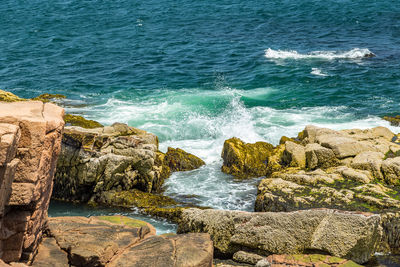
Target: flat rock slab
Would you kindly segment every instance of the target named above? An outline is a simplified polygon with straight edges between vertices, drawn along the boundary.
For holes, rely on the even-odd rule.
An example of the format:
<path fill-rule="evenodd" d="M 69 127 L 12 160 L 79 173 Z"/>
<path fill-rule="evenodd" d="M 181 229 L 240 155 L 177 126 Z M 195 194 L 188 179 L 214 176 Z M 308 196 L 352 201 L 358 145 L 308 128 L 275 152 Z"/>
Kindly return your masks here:
<path fill-rule="evenodd" d="M 102 217 L 93 217 L 89 218 L 81 217 L 58 217 L 49 219 L 49 229 L 51 234 L 55 239 L 61 249 L 68 252 L 71 265 L 76 266 L 105 266 L 116 254 L 120 254 L 128 247 L 137 243 L 146 237 L 155 233 L 155 232 L 149 224 L 136 220 L 130 219 L 130 221 L 134 221 L 139 224 L 130 225 L 123 220 L 119 220 L 119 222 L 115 223 L 119 219 L 110 219 L 116 216 L 104 216 Z"/>
<path fill-rule="evenodd" d="M 209 234 L 198 233 L 196 234 L 173 235 L 161 236 L 152 236 L 146 239 L 141 243 L 130 248 L 108 265 L 110 267 L 124 266 L 128 267 L 132 266 L 139 267 L 151 267 L 155 266 L 176 267 L 211 267 L 213 259 L 213 246 Z"/>
<path fill-rule="evenodd" d="M 68 254 L 64 251 L 60 249 L 56 242 L 55 238 L 44 238 L 38 248 L 38 253 L 35 258 L 34 263 L 30 266 L 37 267 L 46 267 L 50 266 L 55 267 L 69 267 L 68 258 Z"/>
<path fill-rule="evenodd" d="M 332 256 L 316 254 L 312 254 L 308 255 L 304 254 L 298 254 L 296 255 L 272 255 L 267 257 L 266 260 L 272 266 L 285 266 L 290 267 L 288 266 L 299 267 L 312 267 L 316 266 L 321 267 L 327 266 L 336 267 L 360 267 L 362 266 L 357 264 L 352 261 Z"/>

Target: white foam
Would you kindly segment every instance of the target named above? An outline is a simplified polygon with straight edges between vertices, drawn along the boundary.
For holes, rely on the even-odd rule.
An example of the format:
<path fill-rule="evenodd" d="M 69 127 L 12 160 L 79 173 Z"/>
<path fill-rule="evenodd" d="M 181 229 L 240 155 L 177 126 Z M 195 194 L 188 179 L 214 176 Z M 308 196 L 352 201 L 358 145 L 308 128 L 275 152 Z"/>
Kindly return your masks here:
<path fill-rule="evenodd" d="M 320 76 L 325 77 L 330 75 L 323 73 L 321 69 L 317 68 L 312 68 L 311 74 L 318 76 Z"/>
<path fill-rule="evenodd" d="M 225 209 L 231 209 L 252 210 L 256 193 L 256 180 L 246 181 L 236 181 L 231 177 L 222 173 L 220 169 L 222 165 L 221 152 L 225 140 L 235 136 L 246 142 L 266 141 L 277 145 L 282 135 L 291 137 L 295 136 L 309 124 L 334 129 L 359 128 L 363 129 L 378 126 L 385 126 L 395 132 L 399 132 L 399 127 L 393 127 L 378 117 L 369 117 L 365 119 L 355 119 L 354 115 L 344 106 L 330 107 L 332 106 L 293 108 L 280 110 L 264 106 L 246 107 L 242 101 L 243 98 L 254 98 L 272 92 L 270 88 L 258 89 L 254 92 L 227 88 L 220 90 L 201 91 L 196 89 L 170 92 L 157 92 L 157 96 L 142 97 L 128 101 L 123 101 L 111 99 L 104 105 L 90 108 L 89 112 L 96 115 L 95 119 L 105 124 L 110 124 L 117 121 L 128 123 L 133 126 L 155 133 L 161 138 L 160 151 L 166 151 L 168 146 L 181 148 L 202 158 L 208 165 L 192 172 L 176 173 L 166 181 L 166 189 L 165 194 L 178 198 L 183 198 L 187 195 L 198 195 L 190 200 L 197 204 Z M 220 111 L 216 114 L 209 111 L 213 107 Z"/>
<path fill-rule="evenodd" d="M 338 51 L 315 51 L 305 54 L 301 54 L 294 50 L 275 50 L 268 48 L 265 52 L 265 57 L 271 59 L 317 59 L 333 60 L 336 59 L 360 59 L 368 56 L 372 54 L 372 53 L 369 49 L 365 48 L 359 49 L 361 48 L 355 48 L 349 51 L 342 52 Z"/>

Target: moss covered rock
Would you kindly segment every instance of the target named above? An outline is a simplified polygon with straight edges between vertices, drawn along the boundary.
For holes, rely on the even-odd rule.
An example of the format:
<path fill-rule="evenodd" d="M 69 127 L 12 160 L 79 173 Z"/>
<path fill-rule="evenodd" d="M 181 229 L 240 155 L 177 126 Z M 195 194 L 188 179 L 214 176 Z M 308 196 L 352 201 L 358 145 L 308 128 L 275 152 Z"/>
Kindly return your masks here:
<path fill-rule="evenodd" d="M 183 150 L 178 148 L 174 149 L 175 148 L 168 147 L 168 150 L 163 160 L 164 160 L 164 164 L 169 167 L 172 172 L 179 171 L 187 171 L 196 169 L 206 164 L 205 163 L 202 159 L 201 159 L 194 155 L 186 152 Z"/>
<path fill-rule="evenodd" d="M 27 99 L 25 99 L 21 98 L 10 92 L 4 91 L 5 90 L 0 90 L 0 101 L 7 102 L 14 102 L 23 101 L 27 101 Z"/>
<path fill-rule="evenodd" d="M 101 193 L 91 200 L 91 203 L 99 203 L 112 206 L 116 206 L 130 208 L 134 207 L 138 208 L 143 212 L 150 215 L 158 217 L 165 218 L 171 221 L 178 221 L 180 217 L 183 210 L 190 207 L 183 203 L 179 203 L 171 198 L 162 195 L 143 192 L 139 190 L 134 189 L 127 191 L 116 191 L 114 190 L 101 192 Z"/>
<path fill-rule="evenodd" d="M 88 120 L 81 116 L 77 115 L 66 114 L 64 117 L 64 120 L 67 126 L 78 126 L 83 128 L 90 129 L 96 128 L 103 127 L 103 125 L 96 121 L 92 120 Z"/>
<path fill-rule="evenodd" d="M 42 94 L 36 97 L 32 98 L 32 100 L 35 100 L 45 102 L 50 102 L 51 100 L 58 99 L 65 99 L 66 97 L 65 95 L 59 94 L 54 94 L 44 93 L 46 94 Z"/>
<path fill-rule="evenodd" d="M 395 115 L 397 116 L 384 116 L 383 119 L 389 121 L 392 126 L 400 126 L 400 115 Z"/>
<path fill-rule="evenodd" d="M 274 150 L 274 146 L 268 143 L 264 142 L 257 142 L 253 144 L 244 142 L 238 138 L 234 137 L 225 141 L 224 144 L 222 154 L 223 162 L 222 171 L 228 174 L 232 174 L 236 177 L 242 178 L 257 177 L 263 176 L 267 174 L 268 166 L 268 158 L 273 154 Z"/>

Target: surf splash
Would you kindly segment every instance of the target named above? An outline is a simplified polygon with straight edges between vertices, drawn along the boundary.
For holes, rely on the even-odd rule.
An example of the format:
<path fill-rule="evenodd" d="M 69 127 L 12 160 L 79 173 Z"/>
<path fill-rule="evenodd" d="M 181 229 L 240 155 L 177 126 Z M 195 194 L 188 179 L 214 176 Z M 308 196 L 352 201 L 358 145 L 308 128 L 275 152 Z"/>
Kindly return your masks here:
<path fill-rule="evenodd" d="M 376 55 L 366 48 L 359 49 L 361 48 L 355 48 L 349 51 L 342 52 L 336 51 L 315 51 L 305 54 L 300 53 L 294 50 L 275 50 L 268 48 L 265 52 L 265 57 L 271 59 L 293 59 L 297 60 L 302 59 L 322 59 L 326 60 L 343 59 L 357 59 L 368 58 Z"/>

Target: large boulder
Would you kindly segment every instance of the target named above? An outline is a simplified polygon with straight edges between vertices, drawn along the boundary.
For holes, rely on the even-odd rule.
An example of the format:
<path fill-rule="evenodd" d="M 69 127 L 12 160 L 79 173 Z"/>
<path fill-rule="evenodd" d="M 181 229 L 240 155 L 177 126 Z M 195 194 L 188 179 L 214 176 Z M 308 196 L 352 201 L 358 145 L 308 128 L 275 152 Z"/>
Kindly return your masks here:
<path fill-rule="evenodd" d="M 163 236 L 156 236 L 154 228 L 149 223 L 122 216 L 100 216 L 87 218 L 83 217 L 62 217 L 50 218 L 49 223 L 48 235 L 40 246 L 39 251 L 32 266 L 36 267 L 53 266 L 65 267 L 70 266 L 89 267 L 110 266 L 122 266 L 126 267 L 141 266 L 190 267 L 212 267 L 213 245 L 209 235 L 204 233 L 180 235 L 170 234 Z"/>
<path fill-rule="evenodd" d="M 10 94 L 0 91 L 0 101 L 4 100 L 12 103 L 0 102 L 0 258 L 6 262 L 17 261 L 21 260 L 30 262 L 36 251 L 43 234 L 43 230 L 47 221 L 47 211 L 53 185 L 53 178 L 57 161 L 61 146 L 61 139 L 64 123 L 63 118 L 64 110 L 54 104 L 35 101 L 24 101 Z"/>
<path fill-rule="evenodd" d="M 252 144 L 244 142 L 238 138 L 234 137 L 225 141 L 224 144 L 222 154 L 223 162 L 222 171 L 240 178 L 257 177 L 263 176 L 267 174 L 268 166 L 268 159 L 272 154 L 274 148 L 271 144 L 264 142 L 259 142 Z"/>
<path fill-rule="evenodd" d="M 115 124 L 101 128 L 89 129 L 71 126 L 65 127 L 60 158 L 58 162 L 53 197 L 66 200 L 72 200 L 86 202 L 96 193 L 113 189 L 123 189 L 127 190 L 135 188 L 148 192 L 159 190 L 165 177 L 162 176 L 162 166 L 156 166 L 155 161 L 157 156 L 158 144 L 157 136 L 123 124 Z"/>
<path fill-rule="evenodd" d="M 387 183 L 396 185 L 400 185 L 400 157 L 395 157 L 397 158 L 389 158 L 383 161 L 382 164 L 382 170 L 384 174 L 384 178 Z"/>
<path fill-rule="evenodd" d="M 376 251 L 382 236 L 382 229 L 380 225 L 380 216 L 367 213 L 355 213 L 324 209 L 306 210 L 287 213 L 273 212 L 253 213 L 236 211 L 187 209 L 183 211 L 182 218 L 178 229 L 178 233 L 197 232 L 210 233 L 216 252 L 226 256 L 231 256 L 239 250 L 256 251 L 266 254 L 290 254 L 303 253 L 309 251 L 320 251 L 330 255 L 352 260 L 359 263 L 367 262 Z"/>
<path fill-rule="evenodd" d="M 304 168 L 306 165 L 306 160 L 305 147 L 294 142 L 290 141 L 286 141 L 285 144 L 285 149 L 282 156 L 282 162 L 286 165 L 293 167 L 297 167 Z"/>
<path fill-rule="evenodd" d="M 154 134 L 119 123 L 112 124 L 114 125 L 97 128 L 85 128 L 73 126 L 65 127 L 62 143 L 62 148 L 57 167 L 53 198 L 71 201 L 87 202 L 92 199 L 97 199 L 97 195 L 109 190 L 124 191 L 138 189 L 144 192 L 160 192 L 165 179 L 170 176 L 171 171 L 191 170 L 199 167 L 204 163 L 201 159 L 180 149 L 171 149 L 165 154 L 158 150 L 158 138 Z"/>

